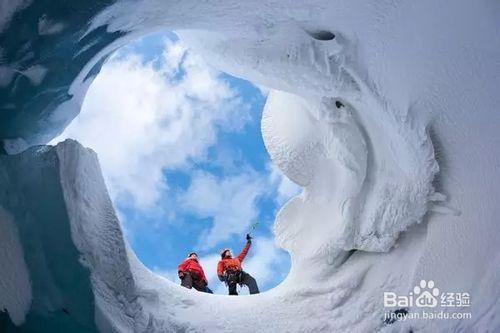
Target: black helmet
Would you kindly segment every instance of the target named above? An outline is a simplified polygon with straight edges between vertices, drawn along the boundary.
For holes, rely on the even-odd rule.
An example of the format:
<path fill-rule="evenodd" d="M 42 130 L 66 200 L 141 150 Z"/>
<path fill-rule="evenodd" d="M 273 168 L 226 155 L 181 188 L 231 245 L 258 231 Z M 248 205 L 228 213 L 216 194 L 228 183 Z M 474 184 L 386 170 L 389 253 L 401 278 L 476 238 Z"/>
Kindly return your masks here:
<path fill-rule="evenodd" d="M 224 258 L 225 253 L 228 251 L 230 251 L 230 249 L 228 248 L 224 248 L 223 250 L 222 248 L 220 252 L 221 258 Z"/>

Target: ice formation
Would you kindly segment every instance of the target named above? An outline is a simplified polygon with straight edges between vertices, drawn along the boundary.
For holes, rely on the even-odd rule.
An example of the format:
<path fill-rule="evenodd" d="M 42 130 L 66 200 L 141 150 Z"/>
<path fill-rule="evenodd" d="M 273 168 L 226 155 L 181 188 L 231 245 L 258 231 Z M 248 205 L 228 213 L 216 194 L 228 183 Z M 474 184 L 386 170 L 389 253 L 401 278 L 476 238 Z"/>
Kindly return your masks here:
<path fill-rule="evenodd" d="M 316 331 L 495 331 L 500 329 L 499 304 L 500 229 L 498 223 L 500 116 L 498 112 L 500 76 L 500 4 L 493 1 L 326 1 L 180 1 L 140 0 L 51 2 L 36 0 L 5 2 L 0 19 L 0 138 L 3 142 L 0 159 L 0 265 L 0 301 L 0 329 L 5 331 L 138 332 L 192 331 L 291 332 Z M 186 291 L 147 270 L 128 248 L 100 173 L 97 156 L 72 140 L 53 147 L 42 146 L 59 133 L 78 113 L 86 91 L 107 56 L 130 39 L 164 29 L 176 30 L 183 39 L 218 68 L 271 89 L 262 120 L 263 139 L 274 162 L 289 178 L 304 188 L 303 193 L 286 203 L 278 215 L 275 228 L 277 242 L 292 255 L 292 267 L 288 278 L 276 288 L 263 294 L 233 298 Z M 472 319 L 384 321 L 383 291 L 408 294 L 421 279 L 432 280 L 443 289 L 470 293 Z"/>

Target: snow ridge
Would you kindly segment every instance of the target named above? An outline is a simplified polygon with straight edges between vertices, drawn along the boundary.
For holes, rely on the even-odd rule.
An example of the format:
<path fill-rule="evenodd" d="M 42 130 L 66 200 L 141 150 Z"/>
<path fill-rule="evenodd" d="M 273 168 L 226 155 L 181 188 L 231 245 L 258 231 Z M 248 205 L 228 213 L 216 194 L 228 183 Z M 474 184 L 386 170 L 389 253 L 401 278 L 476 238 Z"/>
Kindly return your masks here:
<path fill-rule="evenodd" d="M 45 8 L 38 2 L 18 1 L 0 21 L 2 41 L 0 70 L 7 74 L 1 85 L 0 152 L 20 155 L 0 155 L 0 205 L 4 211 L 0 225 L 0 262 L 15 261 L 14 277 L 0 272 L 0 307 L 9 311 L 9 323 L 0 315 L 0 327 L 14 332 L 25 317 L 21 330 L 29 330 L 42 324 L 47 330 L 124 332 L 213 331 L 269 332 L 338 331 L 498 331 L 498 274 L 490 268 L 498 266 L 500 197 L 498 147 L 500 55 L 500 5 L 491 1 L 349 1 L 211 1 L 120 0 L 85 3 L 78 11 L 68 11 L 61 3 Z M 284 205 L 277 218 L 275 229 L 277 242 L 291 253 L 292 265 L 288 278 L 276 288 L 264 294 L 233 298 L 189 292 L 149 272 L 128 248 L 104 185 L 95 154 L 70 140 L 55 147 L 29 147 L 49 141 L 77 115 L 86 91 L 107 55 L 130 39 L 163 29 L 177 30 L 182 39 L 217 68 L 271 89 L 262 121 L 263 138 L 273 161 L 294 181 L 304 187 L 304 192 Z M 474 320 L 384 322 L 383 291 L 407 294 L 420 279 L 432 280 L 443 289 L 471 292 Z M 18 276 L 19 294 L 3 293 Z M 409 307 L 410 314 L 421 309 Z M 27 35 L 17 39 L 20 30 Z"/>

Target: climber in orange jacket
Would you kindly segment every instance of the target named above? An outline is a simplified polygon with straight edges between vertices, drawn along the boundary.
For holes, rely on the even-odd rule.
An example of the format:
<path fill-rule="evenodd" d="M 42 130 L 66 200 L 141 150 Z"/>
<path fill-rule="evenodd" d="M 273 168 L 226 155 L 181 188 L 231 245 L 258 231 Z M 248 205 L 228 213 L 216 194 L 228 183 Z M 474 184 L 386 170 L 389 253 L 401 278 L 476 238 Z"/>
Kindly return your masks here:
<path fill-rule="evenodd" d="M 236 288 L 237 284 L 246 285 L 249 289 L 250 294 L 258 294 L 259 290 L 255 279 L 248 273 L 242 270 L 241 264 L 249 251 L 252 237 L 248 234 L 246 235 L 247 243 L 241 252 L 237 257 L 233 258 L 230 250 L 226 248 L 221 250 L 221 259 L 218 263 L 217 272 L 219 279 L 227 284 L 229 291 L 229 295 L 238 295 Z"/>
<path fill-rule="evenodd" d="M 213 293 L 208 287 L 208 282 L 202 267 L 199 262 L 198 256 L 196 252 L 191 252 L 188 256 L 178 267 L 178 275 L 181 280 L 181 286 L 185 287 L 189 289 L 194 288 L 199 291 L 210 293 Z"/>

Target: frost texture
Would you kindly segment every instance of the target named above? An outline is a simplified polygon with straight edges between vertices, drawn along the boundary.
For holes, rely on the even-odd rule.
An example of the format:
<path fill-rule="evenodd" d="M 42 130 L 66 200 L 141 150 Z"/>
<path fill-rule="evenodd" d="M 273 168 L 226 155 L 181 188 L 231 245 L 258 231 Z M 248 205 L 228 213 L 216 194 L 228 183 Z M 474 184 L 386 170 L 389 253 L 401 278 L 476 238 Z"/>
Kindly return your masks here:
<path fill-rule="evenodd" d="M 293 332 L 314 331 L 497 331 L 500 327 L 498 274 L 500 197 L 498 146 L 500 63 L 500 5 L 491 1 L 455 1 L 444 4 L 434 1 L 297 1 L 293 3 L 272 1 L 165 1 L 161 0 L 74 2 L 71 12 L 55 4 L 44 8 L 36 1 L 14 1 L 0 20 L 2 42 L 0 53 L 0 126 L 1 152 L 22 155 L 0 156 L 0 206 L 11 218 L 2 222 L 0 261 L 16 261 L 10 273 L 0 272 L 2 291 L 15 276 L 19 297 L 1 291 L 0 304 L 9 314 L 0 314 L 0 327 L 12 331 L 42 327 L 48 330 L 143 332 L 188 331 Z M 275 224 L 277 242 L 291 253 L 291 273 L 280 286 L 259 296 L 227 298 L 186 291 L 144 269 L 127 246 L 103 183 L 96 156 L 71 140 L 53 148 L 26 148 L 49 141 L 77 115 L 87 88 L 110 52 L 132 38 L 161 29 L 176 30 L 184 40 L 218 68 L 270 89 L 262 123 L 264 142 L 275 164 L 305 190 L 283 206 Z M 383 290 L 405 294 L 421 279 L 433 280 L 440 289 L 471 293 L 473 320 L 430 320 L 384 323 Z"/>

